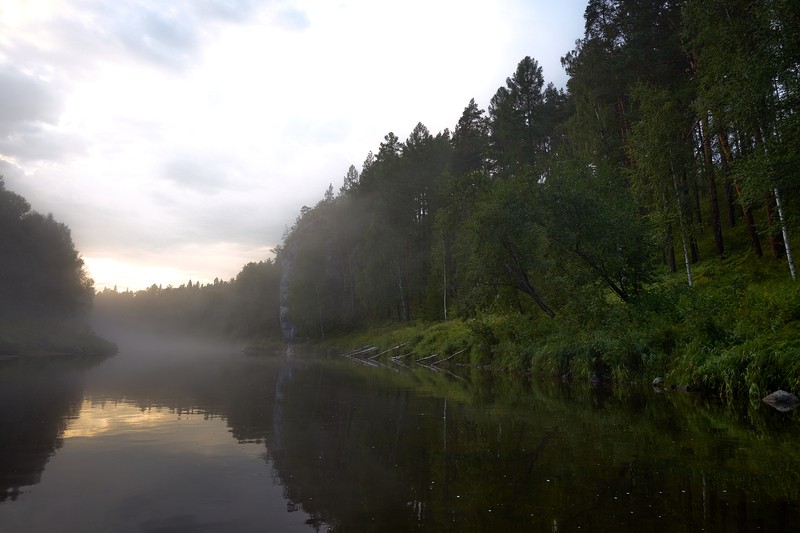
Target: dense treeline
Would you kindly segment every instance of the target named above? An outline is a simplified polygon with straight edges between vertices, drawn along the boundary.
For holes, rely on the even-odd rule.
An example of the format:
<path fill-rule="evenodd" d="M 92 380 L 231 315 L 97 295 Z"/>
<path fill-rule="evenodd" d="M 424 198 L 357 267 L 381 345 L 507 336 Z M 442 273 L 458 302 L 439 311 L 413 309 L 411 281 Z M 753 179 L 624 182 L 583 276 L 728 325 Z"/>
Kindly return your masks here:
<path fill-rule="evenodd" d="M 0 175 L 0 355 L 11 355 L 32 351 L 107 352 L 113 348 L 93 336 L 85 327 L 86 314 L 91 306 L 94 292 L 92 279 L 87 276 L 83 261 L 74 246 L 69 228 L 62 223 L 56 221 L 51 214 L 46 216 L 33 211 L 28 201 L 18 194 L 6 189 L 4 181 Z"/>
<path fill-rule="evenodd" d="M 191 280 L 177 287 L 168 286 L 164 288 L 154 284 L 145 290 L 120 292 L 116 289 L 106 288 L 95 296 L 94 305 L 96 320 L 100 323 L 122 324 L 127 327 L 142 326 L 162 333 L 199 335 L 241 340 L 251 340 L 267 338 L 280 338 L 278 286 L 281 274 L 280 269 L 273 259 L 245 265 L 236 277 L 226 281 L 217 279 L 206 285 Z"/>
<path fill-rule="evenodd" d="M 516 317 L 510 336 L 519 339 L 533 330 L 548 331 L 549 341 L 560 336 L 580 345 L 579 333 L 595 332 L 584 351 L 592 365 L 640 366 L 655 352 L 672 356 L 694 336 L 709 350 L 725 350 L 744 342 L 737 332 L 721 332 L 734 323 L 737 301 L 721 301 L 714 288 L 702 293 L 708 301 L 698 304 L 697 272 L 708 258 L 740 274 L 730 263 L 732 256 L 782 262 L 788 291 L 796 274 L 791 249 L 800 204 L 799 155 L 800 135 L 800 4 L 789 0 L 686 0 L 680 1 L 590 0 L 585 12 L 585 35 L 561 61 L 569 77 L 565 92 L 545 83 L 537 60 L 525 57 L 483 110 L 472 99 L 452 130 L 433 134 L 420 122 L 403 142 L 391 132 L 358 170 L 351 166 L 338 193 L 331 186 L 316 207 L 303 209 L 278 251 L 279 262 L 289 267 L 288 303 L 291 317 L 302 336 L 318 338 L 381 321 L 442 320 L 471 317 L 474 336 L 498 334 L 480 326 L 490 316 Z M 643 327 L 644 316 L 663 316 L 658 334 L 613 345 L 629 354 L 624 360 L 607 361 L 609 321 L 616 321 L 615 332 Z M 693 310 L 708 315 L 704 327 L 679 329 L 665 321 L 688 323 Z M 781 303 L 791 308 L 778 329 L 800 318 L 793 295 Z M 683 272 L 683 288 L 675 283 L 679 270 Z M 713 288 L 712 275 L 700 280 Z"/>
<path fill-rule="evenodd" d="M 7 319 L 23 316 L 50 317 L 56 318 L 87 310 L 92 303 L 93 281 L 87 276 L 82 260 L 74 247 L 69 228 L 53 219 L 52 214 L 45 216 L 33 211 L 25 198 L 11 191 L 6 190 L 4 182 L 0 176 L 0 255 L 3 259 L 0 263 L 0 318 Z"/>
<path fill-rule="evenodd" d="M 679 382 L 736 393 L 800 387 L 800 297 L 792 253 L 800 210 L 799 164 L 800 126 L 800 4 L 787 0 L 684 0 L 680 1 L 590 0 L 585 11 L 585 34 L 561 60 L 569 78 L 565 90 L 546 83 L 536 60 L 525 56 L 484 108 L 471 99 L 452 129 L 434 134 L 419 122 L 404 141 L 389 132 L 375 153 L 369 152 L 360 170 L 351 165 L 338 191 L 331 185 L 317 206 L 304 208 L 276 251 L 277 259 L 246 266 L 235 280 L 131 292 L 104 291 L 96 297 L 99 314 L 155 324 L 165 331 L 196 332 L 248 339 L 293 334 L 303 338 L 322 339 L 385 324 L 408 325 L 405 338 L 427 353 L 463 353 L 472 363 L 621 378 L 632 372 L 662 373 Z"/>

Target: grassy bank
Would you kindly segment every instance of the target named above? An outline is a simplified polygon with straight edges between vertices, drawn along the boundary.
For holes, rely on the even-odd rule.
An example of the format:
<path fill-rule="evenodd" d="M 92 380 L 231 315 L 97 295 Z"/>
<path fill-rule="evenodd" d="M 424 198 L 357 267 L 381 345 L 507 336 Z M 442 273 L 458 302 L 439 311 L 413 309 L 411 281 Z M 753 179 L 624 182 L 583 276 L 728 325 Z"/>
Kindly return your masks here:
<path fill-rule="evenodd" d="M 578 380 L 597 379 L 617 382 L 650 380 L 661 375 L 670 384 L 718 393 L 727 397 L 759 397 L 779 388 L 800 394 L 800 285 L 792 281 L 785 263 L 751 257 L 748 251 L 722 258 L 708 259 L 692 267 L 696 286 L 689 288 L 682 274 L 669 274 L 649 288 L 645 295 L 627 304 L 617 303 L 598 310 L 576 308 L 551 319 L 538 315 L 485 315 L 436 323 L 415 323 L 377 327 L 328 341 L 327 345 L 342 352 L 361 346 L 375 346 L 384 351 L 403 344 L 391 354 L 408 354 L 410 360 L 433 356 L 431 362 L 454 356 L 447 362 L 490 367 L 508 371 L 540 373 Z"/>
<path fill-rule="evenodd" d="M 7 356 L 27 357 L 61 355 L 104 356 L 113 355 L 117 350 L 117 346 L 113 343 L 99 337 L 88 327 L 80 324 L 27 320 L 0 320 L 0 355 Z"/>

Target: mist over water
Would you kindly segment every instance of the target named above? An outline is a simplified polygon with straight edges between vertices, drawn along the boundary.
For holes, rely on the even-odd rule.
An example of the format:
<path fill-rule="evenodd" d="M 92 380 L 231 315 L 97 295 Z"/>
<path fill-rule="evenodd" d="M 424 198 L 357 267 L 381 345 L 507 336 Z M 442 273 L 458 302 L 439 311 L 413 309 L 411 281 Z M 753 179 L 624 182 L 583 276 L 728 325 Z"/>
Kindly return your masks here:
<path fill-rule="evenodd" d="M 0 508 L 0 531 L 189 531 L 281 531 L 308 530 L 303 512 L 287 513 L 281 483 L 271 464 L 266 440 L 272 429 L 269 416 L 274 395 L 274 378 L 283 359 L 247 359 L 240 346 L 210 340 L 155 334 L 140 328 L 124 328 L 102 321 L 95 324 L 96 330 L 119 345 L 119 354 L 87 369 L 56 360 L 42 362 L 37 368 L 26 369 L 21 360 L 15 368 L 0 368 L 0 372 L 12 373 L 21 386 L 3 390 L 7 406 L 15 405 L 16 413 L 3 412 L 0 423 L 6 436 L 13 426 L 19 434 L 26 425 L 46 424 L 53 429 L 32 434 L 22 442 L 0 442 L 6 468 L 0 468 L 0 480 L 8 487 L 6 502 Z M 32 468 L 32 474 L 22 478 L 14 472 L 21 467 Z M 40 365 L 61 365 L 43 374 Z M 47 385 L 55 393 L 41 395 Z"/>
<path fill-rule="evenodd" d="M 119 345 L 119 354 L 100 363 L 54 359 L 0 366 L 0 485 L 5 495 L 0 502 L 0 531 L 319 531 L 566 530 L 618 531 L 669 530 L 788 531 L 800 519 L 798 486 L 800 457 L 794 444 L 800 435 L 797 417 L 752 407 L 739 412 L 685 393 L 658 394 L 649 389 L 607 390 L 455 368 L 450 372 L 367 364 L 337 355 L 313 354 L 295 347 L 257 356 L 246 355 L 238 345 L 196 338 L 154 334 L 99 321 L 94 327 Z"/>

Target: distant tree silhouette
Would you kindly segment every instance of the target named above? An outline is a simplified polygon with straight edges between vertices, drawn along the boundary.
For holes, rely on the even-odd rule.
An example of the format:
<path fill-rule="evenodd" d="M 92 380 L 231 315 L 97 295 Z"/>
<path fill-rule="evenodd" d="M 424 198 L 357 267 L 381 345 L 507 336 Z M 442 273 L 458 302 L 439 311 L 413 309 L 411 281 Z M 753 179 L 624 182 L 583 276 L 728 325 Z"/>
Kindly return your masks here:
<path fill-rule="evenodd" d="M 94 292 L 93 282 L 86 273 L 83 261 L 74 246 L 69 228 L 65 225 L 56 221 L 51 214 L 45 216 L 31 210 L 30 204 L 21 196 L 6 189 L 4 181 L 0 175 L 0 279 L 0 317 L 9 318 L 29 316 L 52 318 L 61 317 L 88 310 L 91 305 Z"/>

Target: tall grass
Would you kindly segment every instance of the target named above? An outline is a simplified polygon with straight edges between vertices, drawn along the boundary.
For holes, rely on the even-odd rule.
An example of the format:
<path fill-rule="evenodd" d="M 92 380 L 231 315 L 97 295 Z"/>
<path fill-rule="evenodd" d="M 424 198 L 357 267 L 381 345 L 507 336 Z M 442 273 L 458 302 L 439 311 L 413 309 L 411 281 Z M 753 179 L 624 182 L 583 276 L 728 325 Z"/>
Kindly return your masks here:
<path fill-rule="evenodd" d="M 518 372 L 531 372 L 579 380 L 640 381 L 662 376 L 671 384 L 736 397 L 757 398 L 779 388 L 800 394 L 800 286 L 791 279 L 785 265 L 769 258 L 755 259 L 746 248 L 694 265 L 695 287 L 690 289 L 683 275 L 666 273 L 632 303 L 610 302 L 606 305 L 573 303 L 553 320 L 538 313 L 488 314 L 436 323 L 417 323 L 376 328 L 345 339 L 350 347 L 373 344 L 386 348 L 406 342 L 405 351 L 412 352 L 417 359 L 436 354 L 438 360 L 459 353 L 451 362 Z"/>

